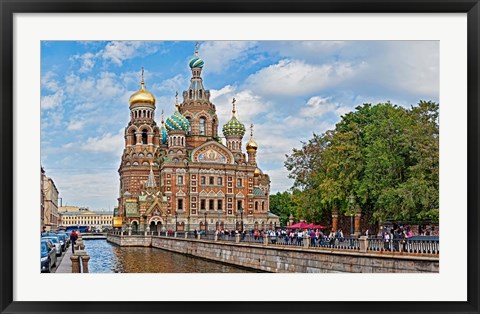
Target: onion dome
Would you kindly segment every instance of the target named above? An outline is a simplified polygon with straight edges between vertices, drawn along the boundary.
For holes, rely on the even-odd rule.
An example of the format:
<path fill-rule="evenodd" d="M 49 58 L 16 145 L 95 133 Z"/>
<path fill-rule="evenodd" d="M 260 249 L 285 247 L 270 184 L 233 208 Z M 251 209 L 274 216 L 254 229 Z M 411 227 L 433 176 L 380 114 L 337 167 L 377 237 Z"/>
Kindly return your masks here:
<path fill-rule="evenodd" d="M 141 87 L 138 91 L 131 95 L 129 102 L 130 106 L 132 106 L 138 104 L 145 104 L 154 106 L 155 104 L 155 99 L 154 95 L 145 89 L 144 74 L 144 70 L 142 66 L 142 72 Z"/>
<path fill-rule="evenodd" d="M 167 144 L 168 137 L 167 132 L 165 125 L 165 122 L 163 116 L 163 109 L 162 112 L 162 117 L 160 131 L 160 144 Z"/>
<path fill-rule="evenodd" d="M 191 68 L 203 68 L 204 64 L 204 61 L 198 57 L 198 41 L 195 46 L 195 55 L 189 62 L 190 69 Z"/>
<path fill-rule="evenodd" d="M 246 130 L 244 124 L 243 124 L 239 121 L 237 119 L 235 115 L 236 112 L 235 105 L 236 100 L 233 97 L 232 106 L 232 117 L 227 123 L 223 125 L 222 130 L 223 133 L 225 137 L 232 136 L 238 136 L 243 137 L 244 135 Z"/>
<path fill-rule="evenodd" d="M 254 172 L 254 177 L 257 177 L 261 174 L 263 174 L 263 172 L 257 167 Z"/>
<path fill-rule="evenodd" d="M 165 124 L 166 130 L 170 132 L 170 131 L 177 130 L 181 130 L 185 132 L 189 129 L 189 123 L 187 119 L 179 112 L 178 97 L 178 93 L 177 91 L 176 100 L 176 110 L 173 115 L 168 118 Z"/>
<path fill-rule="evenodd" d="M 250 151 L 256 151 L 258 149 L 258 145 L 253 138 L 253 125 L 252 123 L 250 127 L 251 131 L 250 138 L 246 145 L 246 148 L 247 152 Z"/>

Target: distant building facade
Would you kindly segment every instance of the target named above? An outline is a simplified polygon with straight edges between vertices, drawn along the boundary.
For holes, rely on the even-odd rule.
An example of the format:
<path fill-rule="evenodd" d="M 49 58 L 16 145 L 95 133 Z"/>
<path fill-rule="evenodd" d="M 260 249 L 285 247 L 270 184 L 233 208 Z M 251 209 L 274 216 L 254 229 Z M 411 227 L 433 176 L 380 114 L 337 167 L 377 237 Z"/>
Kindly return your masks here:
<path fill-rule="evenodd" d="M 89 209 L 84 207 L 68 206 L 64 206 L 59 208 L 59 227 L 78 226 L 87 226 L 98 229 L 112 228 L 113 212 L 109 211 L 102 210 L 92 211 Z"/>
<path fill-rule="evenodd" d="M 216 112 L 216 107 L 210 100 L 210 91 L 204 88 L 201 74 L 204 64 L 196 50 L 194 57 L 189 63 L 192 74 L 189 88 L 182 93 L 183 101 L 179 104 L 177 95 L 174 114 L 164 121 L 163 115 L 159 126 L 155 121 L 156 98 L 144 88 L 143 69 L 140 89 L 130 97 L 130 120 L 125 130 L 125 145 L 119 169 L 120 181 L 120 192 L 116 217 L 121 219 L 123 229 L 131 229 L 139 231 L 182 230 L 190 230 L 243 229 L 265 229 L 279 226 L 279 217 L 269 213 L 270 178 L 258 168 L 256 157 L 258 146 L 253 137 L 253 124 L 250 128 L 250 137 L 246 145 L 246 155 L 243 151 L 242 141 L 246 131 L 244 124 L 237 120 L 235 98 L 232 102 L 232 117 L 221 129 L 225 139 L 225 144 L 218 133 L 219 122 Z"/>
<path fill-rule="evenodd" d="M 58 197 L 59 193 L 57 187 L 52 179 L 45 175 L 45 171 L 41 167 L 41 191 L 42 189 L 41 198 L 41 217 L 42 231 L 56 230 L 58 226 L 58 222 L 59 218 L 58 213 Z"/>

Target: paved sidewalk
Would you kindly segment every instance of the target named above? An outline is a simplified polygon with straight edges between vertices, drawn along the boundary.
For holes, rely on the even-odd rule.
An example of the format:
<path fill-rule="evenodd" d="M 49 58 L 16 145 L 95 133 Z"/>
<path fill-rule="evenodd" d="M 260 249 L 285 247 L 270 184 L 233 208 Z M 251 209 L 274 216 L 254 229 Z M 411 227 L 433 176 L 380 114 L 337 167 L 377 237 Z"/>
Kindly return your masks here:
<path fill-rule="evenodd" d="M 56 273 L 72 273 L 72 263 L 70 258 L 72 255 L 72 251 L 70 246 L 69 246 L 67 251 L 66 251 L 60 264 L 60 265 L 57 266 Z"/>

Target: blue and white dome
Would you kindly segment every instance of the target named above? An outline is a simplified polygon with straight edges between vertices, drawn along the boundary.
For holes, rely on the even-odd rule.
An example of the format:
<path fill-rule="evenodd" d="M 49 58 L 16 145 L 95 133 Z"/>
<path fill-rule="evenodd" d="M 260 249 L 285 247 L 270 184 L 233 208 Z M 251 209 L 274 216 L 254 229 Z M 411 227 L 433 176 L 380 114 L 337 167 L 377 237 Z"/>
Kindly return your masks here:
<path fill-rule="evenodd" d="M 167 119 L 165 125 L 167 131 L 180 130 L 181 130 L 185 132 L 189 129 L 189 123 L 187 119 L 179 112 L 177 107 L 177 109 L 173 115 L 168 118 Z"/>
<path fill-rule="evenodd" d="M 167 144 L 168 137 L 167 132 L 165 125 L 165 124 L 162 120 L 162 124 L 160 128 L 160 136 L 161 144 Z"/>
<path fill-rule="evenodd" d="M 196 56 L 189 61 L 189 64 L 190 68 L 203 68 L 204 64 L 204 61 L 201 59 L 196 55 Z"/>

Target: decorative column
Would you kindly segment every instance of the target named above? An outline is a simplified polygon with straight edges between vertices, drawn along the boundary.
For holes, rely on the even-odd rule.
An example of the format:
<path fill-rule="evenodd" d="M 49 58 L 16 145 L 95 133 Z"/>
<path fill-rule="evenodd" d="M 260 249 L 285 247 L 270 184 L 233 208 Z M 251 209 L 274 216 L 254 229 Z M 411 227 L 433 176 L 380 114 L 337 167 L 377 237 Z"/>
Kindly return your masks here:
<path fill-rule="evenodd" d="M 88 263 L 90 259 L 90 256 L 88 255 L 83 255 L 81 256 L 82 266 L 82 272 L 84 273 L 88 273 L 89 271 L 88 267 Z"/>
<path fill-rule="evenodd" d="M 355 210 L 355 215 L 354 228 L 354 232 L 355 236 L 359 237 L 361 234 L 361 209 L 359 205 L 360 204 L 357 204 Z"/>
<path fill-rule="evenodd" d="M 70 258 L 72 262 L 72 273 L 80 273 L 80 267 L 79 256 L 73 255 L 69 257 Z"/>
<path fill-rule="evenodd" d="M 338 210 L 336 205 L 334 205 L 332 212 L 332 229 L 335 231 L 337 231 L 338 225 Z"/>

